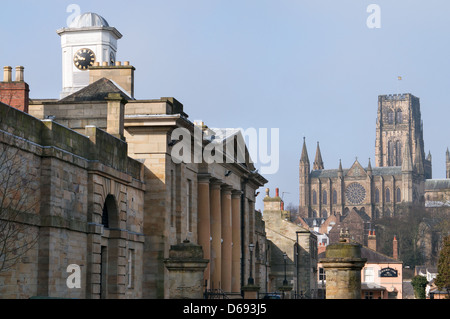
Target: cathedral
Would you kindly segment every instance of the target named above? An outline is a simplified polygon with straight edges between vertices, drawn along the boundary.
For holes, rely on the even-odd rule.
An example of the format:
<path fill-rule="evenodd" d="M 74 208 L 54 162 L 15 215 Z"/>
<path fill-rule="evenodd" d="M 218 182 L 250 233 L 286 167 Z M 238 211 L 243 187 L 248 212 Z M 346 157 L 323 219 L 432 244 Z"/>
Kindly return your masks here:
<path fill-rule="evenodd" d="M 446 161 L 447 179 L 441 180 L 432 180 L 432 158 L 430 152 L 426 157 L 424 150 L 423 125 L 421 118 L 420 99 L 408 93 L 406 94 L 382 95 L 378 97 L 378 106 L 376 126 L 375 159 L 373 168 L 370 158 L 365 167 L 356 159 L 350 168 L 344 169 L 340 162 L 337 169 L 325 169 L 318 142 L 312 169 L 304 139 L 299 166 L 299 213 L 302 218 L 326 218 L 332 215 L 340 214 L 346 216 L 353 208 L 366 215 L 373 220 L 388 216 L 395 216 L 401 213 L 402 207 L 421 206 L 436 202 L 442 205 L 448 202 L 447 193 L 450 188 L 449 169 L 450 158 L 448 150 Z"/>

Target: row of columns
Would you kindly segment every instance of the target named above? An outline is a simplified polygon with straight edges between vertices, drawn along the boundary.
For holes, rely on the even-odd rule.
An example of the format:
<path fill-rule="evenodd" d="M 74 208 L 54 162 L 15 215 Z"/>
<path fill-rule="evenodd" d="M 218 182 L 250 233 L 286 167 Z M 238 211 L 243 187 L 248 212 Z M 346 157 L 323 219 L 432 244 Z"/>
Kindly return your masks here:
<path fill-rule="evenodd" d="M 225 292 L 240 292 L 240 279 L 241 271 L 240 267 L 241 257 L 241 191 L 234 190 L 228 185 L 207 175 L 208 176 L 200 176 L 198 182 L 198 243 L 203 247 L 204 257 L 210 261 L 204 273 L 205 280 L 209 289 L 216 289 L 220 288 Z"/>

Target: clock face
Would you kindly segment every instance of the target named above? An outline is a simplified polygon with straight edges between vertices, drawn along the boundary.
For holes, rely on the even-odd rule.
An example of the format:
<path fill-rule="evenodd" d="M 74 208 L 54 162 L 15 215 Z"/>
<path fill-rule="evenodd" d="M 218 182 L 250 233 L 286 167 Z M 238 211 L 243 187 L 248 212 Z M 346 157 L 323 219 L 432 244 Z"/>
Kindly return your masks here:
<path fill-rule="evenodd" d="M 353 183 L 349 185 L 348 185 L 345 192 L 347 200 L 352 204 L 356 205 L 360 204 L 364 201 L 366 194 L 365 188 L 360 184 L 358 183 Z"/>
<path fill-rule="evenodd" d="M 81 70 L 86 70 L 91 66 L 93 66 L 96 59 L 94 52 L 92 50 L 85 48 L 78 50 L 74 57 L 74 63 L 77 68 Z"/>

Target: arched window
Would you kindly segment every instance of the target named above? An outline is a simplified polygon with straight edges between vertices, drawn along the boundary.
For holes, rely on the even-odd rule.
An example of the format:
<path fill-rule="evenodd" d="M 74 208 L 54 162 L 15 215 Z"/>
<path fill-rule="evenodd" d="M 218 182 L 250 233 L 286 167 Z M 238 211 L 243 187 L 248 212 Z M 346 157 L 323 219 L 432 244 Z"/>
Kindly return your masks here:
<path fill-rule="evenodd" d="M 396 201 L 397 203 L 401 202 L 401 192 L 400 188 L 397 188 L 396 195 Z"/>
<path fill-rule="evenodd" d="M 380 195 L 379 190 L 377 187 L 375 190 L 375 195 L 374 197 L 375 203 L 379 203 L 380 199 Z"/>
<path fill-rule="evenodd" d="M 317 213 L 314 209 L 312 212 L 312 218 L 316 218 L 317 217 Z"/>
<path fill-rule="evenodd" d="M 392 141 L 388 141 L 388 166 L 394 166 L 394 143 L 393 145 Z"/>
<path fill-rule="evenodd" d="M 337 191 L 335 190 L 333 190 L 333 204 L 337 204 Z"/>
<path fill-rule="evenodd" d="M 116 228 L 119 226 L 118 223 L 118 214 L 117 205 L 115 199 L 113 195 L 108 195 L 105 200 L 105 201 L 102 213 L 102 218 L 101 222 L 104 227 L 107 228 Z"/>
<path fill-rule="evenodd" d="M 315 190 L 313 190 L 312 199 L 313 205 L 317 205 L 317 194 Z"/>
<path fill-rule="evenodd" d="M 392 110 L 388 110 L 387 114 L 388 118 L 388 124 L 393 124 L 394 122 L 394 112 Z"/>
<path fill-rule="evenodd" d="M 385 196 L 385 200 L 388 204 L 390 201 L 390 189 L 388 188 L 386 188 Z"/>
<path fill-rule="evenodd" d="M 323 204 L 325 204 L 326 206 L 327 202 L 327 192 L 325 189 L 322 194 L 323 198 L 323 202 L 322 200 Z"/>
<path fill-rule="evenodd" d="M 324 218 L 327 218 L 328 216 L 327 211 L 325 210 L 322 211 L 322 216 L 320 217 Z"/>
<path fill-rule="evenodd" d="M 401 124 L 403 122 L 402 111 L 401 109 L 397 109 L 396 114 L 396 122 L 397 124 Z"/>
<path fill-rule="evenodd" d="M 109 216 L 108 211 L 106 203 L 103 208 L 102 216 L 102 220 L 101 224 L 106 228 L 109 228 Z"/>
<path fill-rule="evenodd" d="M 401 148 L 402 148 L 401 143 L 400 141 L 396 141 L 396 166 L 401 166 L 402 159 L 402 155 Z"/>

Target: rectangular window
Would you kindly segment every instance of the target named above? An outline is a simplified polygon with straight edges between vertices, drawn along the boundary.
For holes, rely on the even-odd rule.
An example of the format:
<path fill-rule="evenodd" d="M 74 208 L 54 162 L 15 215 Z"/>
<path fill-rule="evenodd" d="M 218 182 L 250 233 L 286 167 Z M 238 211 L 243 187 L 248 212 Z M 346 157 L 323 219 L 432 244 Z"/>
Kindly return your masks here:
<path fill-rule="evenodd" d="M 374 282 L 374 269 L 372 268 L 365 268 L 364 273 L 364 282 Z"/>
<path fill-rule="evenodd" d="M 326 279 L 326 273 L 324 269 L 325 268 L 319 268 L 319 280 L 320 282 L 324 281 L 325 283 Z"/>
<path fill-rule="evenodd" d="M 373 292 L 371 291 L 367 291 L 363 294 L 365 295 L 365 299 L 373 299 Z"/>

